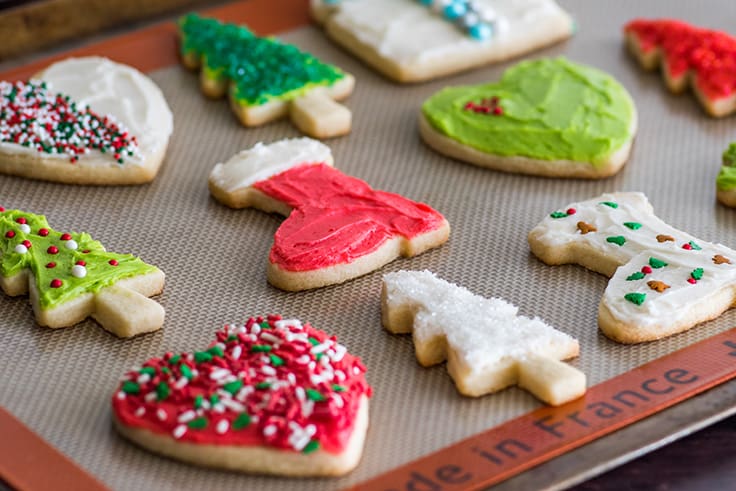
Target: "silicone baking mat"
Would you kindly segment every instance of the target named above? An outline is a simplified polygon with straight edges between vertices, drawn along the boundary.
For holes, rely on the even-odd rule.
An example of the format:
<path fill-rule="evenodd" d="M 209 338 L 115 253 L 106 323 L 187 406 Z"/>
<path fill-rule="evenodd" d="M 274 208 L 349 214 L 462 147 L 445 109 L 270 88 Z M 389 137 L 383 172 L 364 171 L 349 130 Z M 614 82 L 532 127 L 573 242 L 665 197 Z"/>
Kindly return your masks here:
<path fill-rule="evenodd" d="M 690 95 L 674 96 L 667 92 L 659 75 L 641 71 L 622 47 L 621 27 L 633 17 L 672 17 L 736 33 L 736 4 L 730 1 L 618 1 L 615 8 L 603 1 L 560 0 L 580 26 L 572 40 L 528 56 L 562 56 L 606 70 L 631 91 L 639 110 L 640 127 L 631 160 L 617 176 L 601 181 L 555 180 L 498 173 L 453 161 L 429 150 L 418 138 L 416 120 L 420 102 L 444 86 L 497 80 L 510 62 L 416 86 L 399 86 L 385 80 L 330 43 L 317 28 L 305 26 L 279 36 L 355 74 L 359 84 L 347 104 L 355 115 L 352 135 L 329 142 L 338 168 L 373 185 L 430 204 L 445 215 L 453 228 L 448 244 L 415 258 L 397 260 L 382 269 L 344 284 L 301 293 L 286 293 L 269 286 L 265 278 L 266 258 L 281 217 L 254 210 L 230 210 L 211 199 L 205 182 L 214 164 L 251 145 L 299 135 L 287 121 L 247 130 L 237 124 L 225 101 L 210 101 L 199 94 L 196 76 L 175 65 L 151 72 L 175 114 L 175 130 L 163 169 L 153 184 L 135 187 L 78 187 L 0 176 L 0 205 L 45 214 L 56 229 L 88 231 L 111 251 L 136 253 L 168 274 L 165 292 L 159 299 L 168 311 L 164 330 L 127 341 L 116 339 L 90 320 L 63 331 L 38 328 L 26 298 L 0 297 L 0 404 L 112 489 L 224 489 L 231 487 L 288 490 L 337 489 L 355 484 L 541 407 L 533 397 L 516 387 L 477 399 L 460 397 L 442 365 L 428 370 L 416 364 L 411 337 L 389 335 L 380 325 L 381 274 L 401 269 L 428 269 L 481 295 L 501 297 L 519 306 L 522 315 L 536 315 L 580 340 L 581 356 L 572 363 L 587 374 L 589 385 L 598 384 L 663 356 L 730 330 L 736 319 L 734 310 L 680 335 L 656 342 L 632 346 L 618 345 L 597 332 L 597 308 L 608 279 L 577 266 L 547 267 L 529 253 L 526 233 L 548 213 L 568 203 L 616 190 L 645 192 L 662 220 L 701 239 L 736 246 L 736 211 L 716 205 L 714 183 L 723 149 L 736 137 L 734 118 L 709 119 Z M 109 397 L 123 371 L 165 351 L 188 351 L 206 346 L 221 325 L 266 312 L 298 317 L 334 334 L 365 362 L 375 394 L 371 404 L 371 422 L 362 463 L 345 478 L 294 480 L 203 470 L 150 454 L 120 438 L 111 427 Z"/>

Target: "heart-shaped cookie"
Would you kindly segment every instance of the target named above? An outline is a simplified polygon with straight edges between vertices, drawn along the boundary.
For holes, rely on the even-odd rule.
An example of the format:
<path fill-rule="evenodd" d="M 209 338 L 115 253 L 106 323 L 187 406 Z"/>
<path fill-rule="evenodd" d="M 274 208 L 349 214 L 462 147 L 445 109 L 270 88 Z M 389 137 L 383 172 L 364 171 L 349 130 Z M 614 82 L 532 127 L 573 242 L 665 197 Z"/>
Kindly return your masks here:
<path fill-rule="evenodd" d="M 433 95 L 423 104 L 420 119 L 420 132 L 425 142 L 440 153 L 481 166 L 504 171 L 555 177 L 599 178 L 615 174 L 628 159 L 637 125 L 637 114 L 633 101 L 625 88 L 609 75 L 596 69 L 558 58 L 522 62 L 507 70 L 499 82 L 472 86 L 448 87 Z"/>
<path fill-rule="evenodd" d="M 130 370 L 123 378 L 112 399 L 114 422 L 124 436 L 151 451 L 199 465 L 249 472 L 302 476 L 343 474 L 354 468 L 359 461 L 368 424 L 368 399 L 372 392 L 365 379 L 365 367 L 331 336 L 297 320 L 285 320 L 278 316 L 250 318 L 244 325 L 227 325 L 216 334 L 216 339 L 206 350 L 176 355 L 172 353 L 146 361 L 142 367 Z"/>

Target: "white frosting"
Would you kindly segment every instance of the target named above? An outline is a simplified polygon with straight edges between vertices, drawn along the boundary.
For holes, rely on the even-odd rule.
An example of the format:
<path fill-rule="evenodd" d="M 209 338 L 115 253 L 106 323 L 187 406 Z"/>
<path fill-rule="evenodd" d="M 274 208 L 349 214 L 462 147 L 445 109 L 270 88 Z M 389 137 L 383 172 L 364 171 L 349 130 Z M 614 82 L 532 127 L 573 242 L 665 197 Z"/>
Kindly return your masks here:
<path fill-rule="evenodd" d="M 299 164 L 310 163 L 325 163 L 332 166 L 332 157 L 330 148 L 318 141 L 308 138 L 296 138 L 278 141 L 267 145 L 260 143 L 231 157 L 227 162 L 216 164 L 211 173 L 210 180 L 213 184 L 227 192 L 230 192 L 250 186 L 255 183 L 269 178 Z"/>
<path fill-rule="evenodd" d="M 441 279 L 428 271 L 401 271 L 387 274 L 383 278 L 388 308 L 409 308 L 416 313 L 414 320 L 414 338 L 419 342 L 439 336 L 446 337 L 448 347 L 476 373 L 482 373 L 485 367 L 512 360 L 519 360 L 531 354 L 551 356 L 558 352 L 566 352 L 571 343 L 577 343 L 574 339 L 548 325 L 538 318 L 519 316 L 517 307 L 498 298 L 485 298 L 474 294 L 466 289 Z"/>
<path fill-rule="evenodd" d="M 88 106 L 100 116 L 109 115 L 128 129 L 131 135 L 136 136 L 139 146 L 139 155 L 130 157 L 126 156 L 123 164 L 140 164 L 149 156 L 160 152 L 167 144 L 173 129 L 173 116 L 161 91 L 152 80 L 134 68 L 99 57 L 67 58 L 46 68 L 39 77 L 47 83 L 49 91 L 62 93 L 70 96 L 73 101 Z M 108 165 L 120 166 L 111 156 L 93 150 L 82 156 L 75 165 L 85 166 Z M 10 143 L 0 143 L 0 149 L 5 152 L 37 154 L 37 150 Z M 43 154 L 44 158 L 61 159 L 69 159 L 69 155 L 57 154 Z"/>
<path fill-rule="evenodd" d="M 646 197 L 640 193 L 603 194 L 595 199 L 568 205 L 560 211 L 575 208 L 575 213 L 562 218 L 547 217 L 529 234 L 551 249 L 564 249 L 576 244 L 595 256 L 613 258 L 620 266 L 611 279 L 604 294 L 603 301 L 615 318 L 630 326 L 655 326 L 676 325 L 711 294 L 736 283 L 736 251 L 721 245 L 703 241 L 672 227 L 656 217 Z M 651 257 L 668 263 L 667 267 L 651 268 L 652 272 L 637 280 L 626 279 L 649 264 Z M 643 293 L 647 296 L 640 306 L 624 298 L 627 293 Z M 650 281 L 661 281 L 670 287 L 660 293 L 646 285 Z M 576 226 L 581 221 L 594 226 L 598 231 L 582 234 Z M 688 283 L 692 270 L 703 268 L 703 277 L 694 284 Z M 732 260 L 734 264 L 715 264 L 713 258 L 716 254 Z M 626 242 L 620 246 L 605 239 L 622 235 Z M 689 250 L 682 247 L 692 241 L 702 250 Z M 671 236 L 675 241 L 657 241 L 657 235 Z M 623 223 L 639 223 L 642 227 L 635 229 L 628 227 Z M 600 203 L 613 201 L 619 207 L 613 208 Z"/>
<path fill-rule="evenodd" d="M 495 18 L 494 35 L 485 41 L 475 40 L 441 15 L 425 7 L 415 0 L 349 0 L 341 2 L 331 21 L 353 34 L 363 43 L 370 46 L 383 56 L 399 64 L 407 64 L 439 61 L 448 56 L 453 57 L 471 55 L 492 45 L 503 51 L 506 46 L 521 42 L 525 44 L 528 37 L 545 30 L 545 22 L 556 23 L 562 20 L 571 25 L 570 17 L 552 0 L 475 0 L 480 10 L 492 11 Z"/>

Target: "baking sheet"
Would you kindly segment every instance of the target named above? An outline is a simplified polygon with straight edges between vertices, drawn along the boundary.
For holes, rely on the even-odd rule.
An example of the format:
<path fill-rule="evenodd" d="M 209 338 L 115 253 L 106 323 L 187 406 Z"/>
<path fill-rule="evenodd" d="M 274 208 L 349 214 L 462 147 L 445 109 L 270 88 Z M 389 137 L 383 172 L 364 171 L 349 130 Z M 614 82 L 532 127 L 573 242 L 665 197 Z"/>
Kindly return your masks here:
<path fill-rule="evenodd" d="M 417 137 L 416 120 L 420 102 L 444 86 L 496 80 L 511 62 L 417 86 L 398 86 L 386 81 L 328 42 L 316 28 L 306 27 L 280 36 L 355 74 L 359 84 L 347 104 L 355 114 L 353 134 L 330 142 L 337 167 L 380 188 L 428 203 L 445 215 L 453 228 L 449 244 L 415 258 L 398 260 L 385 268 L 348 283 L 308 292 L 284 293 L 267 285 L 265 265 L 273 234 L 282 218 L 255 210 L 229 210 L 210 199 L 205 181 L 214 164 L 255 143 L 299 135 L 287 121 L 247 130 L 237 124 L 226 103 L 209 101 L 199 94 L 196 76 L 176 66 L 152 72 L 175 113 L 175 130 L 163 169 L 153 184 L 136 187 L 76 187 L 0 176 L 0 205 L 45 214 L 54 228 L 89 232 L 111 251 L 135 253 L 167 273 L 166 291 L 159 299 L 168 311 L 164 330 L 128 341 L 115 339 L 90 320 L 70 329 L 53 331 L 36 327 L 27 299 L 0 297 L 0 371 L 0 404 L 113 489 L 216 489 L 235 486 L 257 489 L 335 489 L 353 484 L 538 407 L 537 400 L 515 387 L 477 400 L 460 396 L 442 366 L 424 370 L 416 363 L 410 337 L 390 335 L 381 328 L 379 294 L 382 273 L 403 269 L 428 269 L 479 294 L 501 297 L 519 306 L 522 314 L 537 315 L 581 341 L 581 357 L 572 363 L 587 374 L 590 386 L 733 326 L 736 315 L 733 311 L 686 333 L 654 343 L 626 347 L 612 342 L 597 332 L 597 306 L 608 279 L 576 266 L 546 267 L 529 253 L 525 235 L 545 214 L 568 203 L 616 190 L 645 191 L 661 219 L 702 239 L 736 246 L 736 211 L 716 205 L 714 183 L 722 151 L 736 135 L 733 118 L 716 120 L 706 117 L 693 97 L 669 95 L 659 75 L 643 72 L 622 49 L 621 26 L 631 18 L 669 16 L 736 33 L 736 5 L 727 1 L 618 1 L 614 10 L 607 1 L 568 0 L 559 2 L 578 20 L 579 31 L 572 40 L 529 57 L 564 55 L 612 73 L 632 94 L 639 108 L 640 127 L 632 158 L 619 175 L 603 181 L 557 180 L 503 174 L 452 161 L 427 149 Z M 188 351 L 206 346 L 221 325 L 268 312 L 304 319 L 335 335 L 366 363 L 375 394 L 371 407 L 372 423 L 361 465 L 345 478 L 296 480 L 251 476 L 195 468 L 148 453 L 119 438 L 110 425 L 109 397 L 119 377 L 130 367 L 168 351 Z"/>

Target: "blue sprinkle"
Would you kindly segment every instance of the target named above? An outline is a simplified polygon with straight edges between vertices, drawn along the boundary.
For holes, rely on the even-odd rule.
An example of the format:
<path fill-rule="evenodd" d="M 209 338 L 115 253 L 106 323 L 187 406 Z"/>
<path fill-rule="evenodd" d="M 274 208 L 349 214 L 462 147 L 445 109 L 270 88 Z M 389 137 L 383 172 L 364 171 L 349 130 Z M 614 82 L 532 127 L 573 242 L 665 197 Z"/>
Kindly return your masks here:
<path fill-rule="evenodd" d="M 474 25 L 470 27 L 468 31 L 471 37 L 477 40 L 485 40 L 491 37 L 493 33 L 493 30 L 490 24 L 481 22 Z"/>
<path fill-rule="evenodd" d="M 445 17 L 450 20 L 454 20 L 465 15 L 467 12 L 467 4 L 463 2 L 458 2 L 456 1 L 445 7 L 443 12 Z"/>

